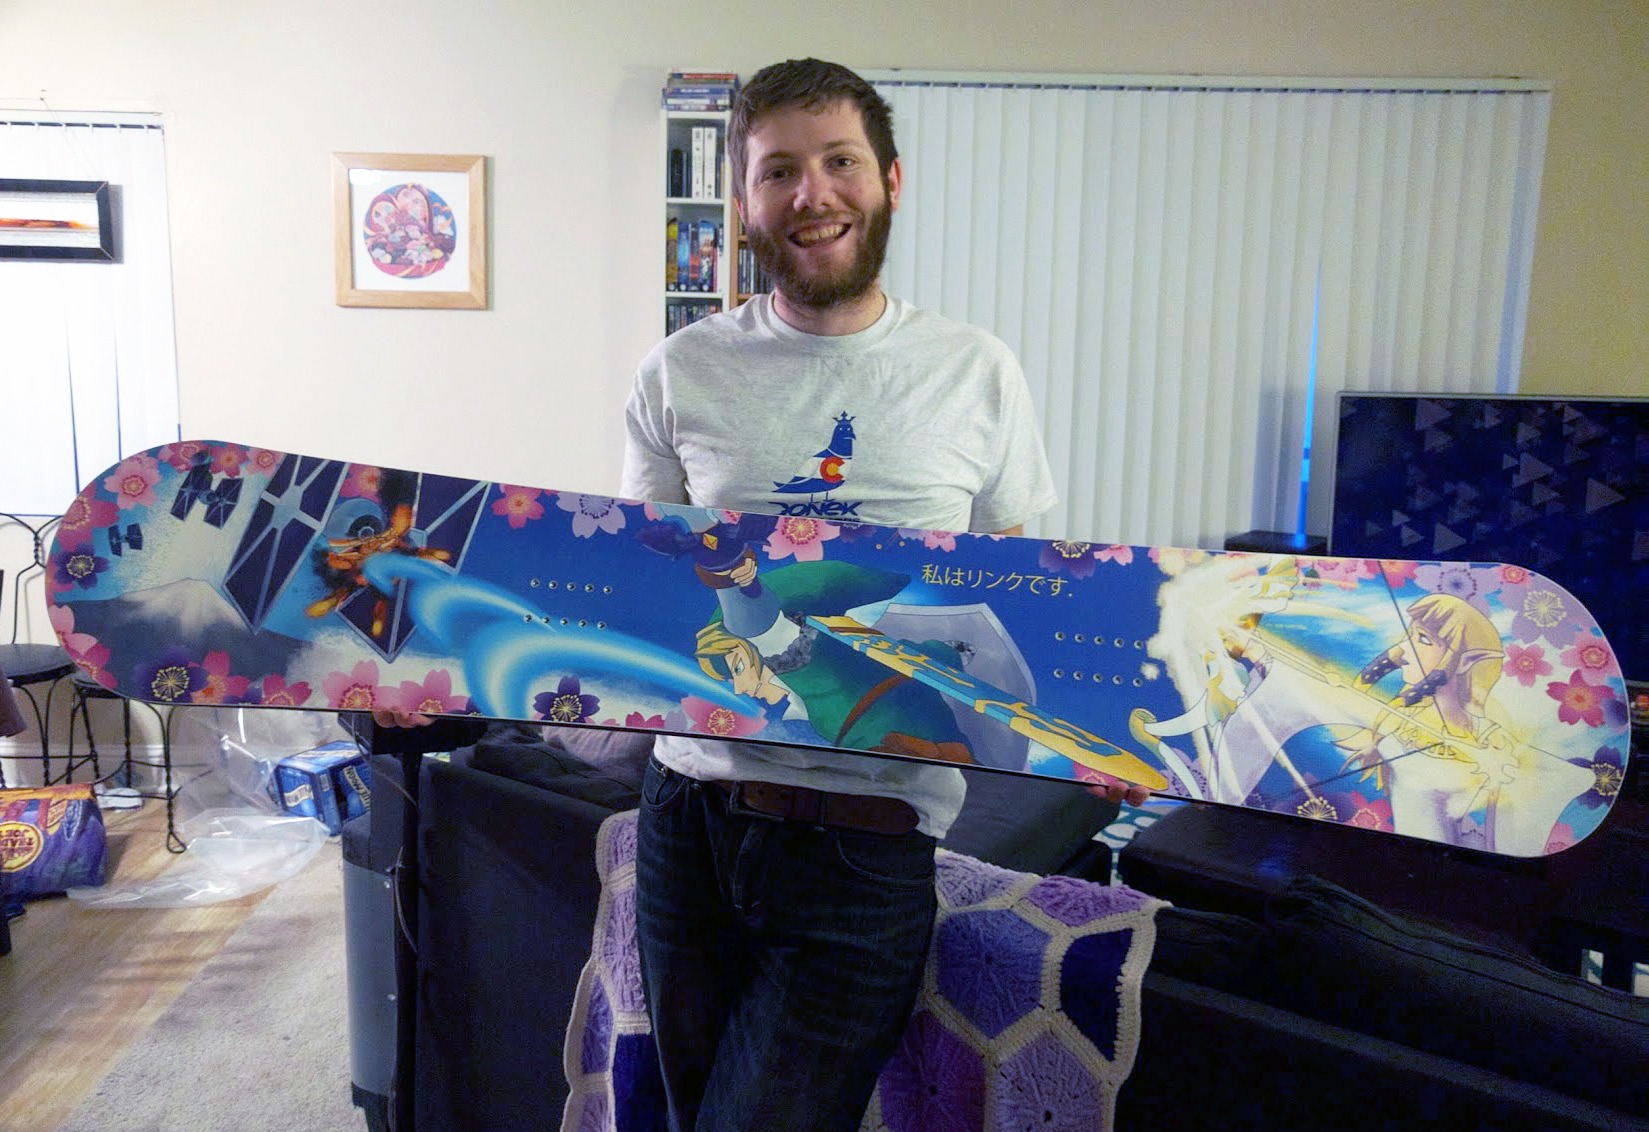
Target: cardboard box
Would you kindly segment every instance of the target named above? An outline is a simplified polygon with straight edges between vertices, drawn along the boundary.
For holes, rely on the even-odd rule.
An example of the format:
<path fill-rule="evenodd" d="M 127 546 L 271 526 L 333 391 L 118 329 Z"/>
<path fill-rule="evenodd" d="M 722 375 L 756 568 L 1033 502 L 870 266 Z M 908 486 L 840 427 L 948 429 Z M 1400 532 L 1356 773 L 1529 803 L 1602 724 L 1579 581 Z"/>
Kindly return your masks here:
<path fill-rule="evenodd" d="M 275 767 L 275 787 L 283 811 L 315 818 L 323 823 L 332 835 L 338 835 L 344 822 L 367 811 L 371 805 L 370 768 L 366 758 L 352 741 L 341 740 L 284 758 Z"/>

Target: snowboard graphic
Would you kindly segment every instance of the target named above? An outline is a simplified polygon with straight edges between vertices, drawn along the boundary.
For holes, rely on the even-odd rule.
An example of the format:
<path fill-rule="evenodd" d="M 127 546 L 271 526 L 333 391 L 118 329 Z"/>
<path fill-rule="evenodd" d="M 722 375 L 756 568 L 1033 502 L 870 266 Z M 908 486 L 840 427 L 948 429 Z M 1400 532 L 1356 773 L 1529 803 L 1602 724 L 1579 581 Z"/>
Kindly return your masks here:
<path fill-rule="evenodd" d="M 1189 799 L 1272 810 L 1510 855 L 1540 857 L 1581 840 L 1601 823 L 1624 779 L 1629 733 L 1625 683 L 1609 645 L 1586 610 L 1558 586 L 1518 565 L 1311 558 L 956 534 L 672 506 L 390 469 L 217 442 L 182 442 L 132 456 L 92 481 L 65 513 L 49 564 L 53 626 L 86 676 L 121 694 L 161 704 L 216 703 L 350 712 L 374 707 L 694 735 L 974 764 L 995 770 L 1085 781 L 1125 780 Z"/>

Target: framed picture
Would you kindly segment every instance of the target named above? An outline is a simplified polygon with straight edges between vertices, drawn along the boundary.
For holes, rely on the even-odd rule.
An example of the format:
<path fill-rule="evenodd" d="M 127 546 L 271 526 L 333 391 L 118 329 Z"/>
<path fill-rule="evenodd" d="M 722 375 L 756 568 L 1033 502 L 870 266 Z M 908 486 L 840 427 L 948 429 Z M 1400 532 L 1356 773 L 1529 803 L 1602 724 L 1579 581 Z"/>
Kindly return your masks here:
<path fill-rule="evenodd" d="M 81 181 L 0 179 L 0 258 L 111 261 L 115 259 L 110 186 L 108 182 Z"/>
<path fill-rule="evenodd" d="M 345 307 L 483 309 L 487 306 L 486 178 L 484 156 L 352 153 L 334 153 L 335 267 L 337 303 Z"/>

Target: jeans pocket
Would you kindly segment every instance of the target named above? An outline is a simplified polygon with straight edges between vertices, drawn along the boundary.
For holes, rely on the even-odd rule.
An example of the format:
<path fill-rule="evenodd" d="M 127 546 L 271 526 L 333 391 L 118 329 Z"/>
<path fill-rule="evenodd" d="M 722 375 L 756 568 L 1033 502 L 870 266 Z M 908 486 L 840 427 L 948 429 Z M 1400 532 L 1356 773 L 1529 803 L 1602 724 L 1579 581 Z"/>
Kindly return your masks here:
<path fill-rule="evenodd" d="M 666 812 L 675 806 L 685 795 L 690 781 L 688 777 L 673 771 L 651 756 L 644 772 L 641 795 L 641 806 L 655 813 Z"/>
<path fill-rule="evenodd" d="M 838 858 L 849 871 L 859 876 L 885 885 L 914 888 L 933 885 L 935 876 L 935 839 L 927 834 L 914 832 L 896 836 L 838 831 L 834 835 Z"/>

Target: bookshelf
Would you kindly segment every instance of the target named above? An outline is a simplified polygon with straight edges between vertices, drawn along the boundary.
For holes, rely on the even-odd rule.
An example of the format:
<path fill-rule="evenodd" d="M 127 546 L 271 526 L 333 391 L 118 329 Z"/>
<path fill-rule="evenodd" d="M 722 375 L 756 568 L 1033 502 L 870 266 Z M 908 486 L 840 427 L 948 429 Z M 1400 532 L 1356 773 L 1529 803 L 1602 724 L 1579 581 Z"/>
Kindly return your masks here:
<path fill-rule="evenodd" d="M 669 110 L 668 87 L 663 119 L 662 180 L 664 191 L 664 244 L 663 331 L 667 334 L 705 315 L 731 309 L 736 293 L 734 242 L 737 238 L 737 216 L 727 184 L 726 136 L 729 114 L 724 110 Z"/>
<path fill-rule="evenodd" d="M 735 233 L 733 244 L 734 288 L 734 306 L 740 305 L 754 296 L 771 290 L 771 282 L 764 271 L 756 264 L 753 251 L 749 247 L 742 225 L 735 208 L 732 220 L 732 229 Z"/>

